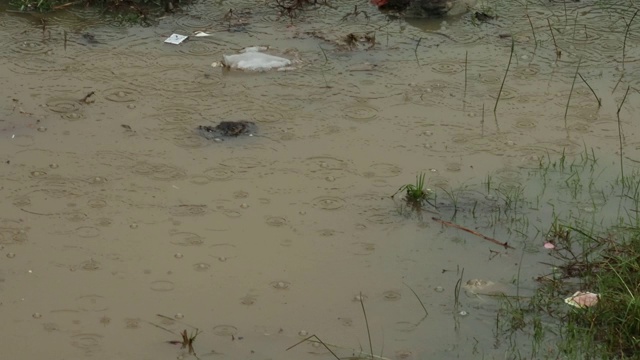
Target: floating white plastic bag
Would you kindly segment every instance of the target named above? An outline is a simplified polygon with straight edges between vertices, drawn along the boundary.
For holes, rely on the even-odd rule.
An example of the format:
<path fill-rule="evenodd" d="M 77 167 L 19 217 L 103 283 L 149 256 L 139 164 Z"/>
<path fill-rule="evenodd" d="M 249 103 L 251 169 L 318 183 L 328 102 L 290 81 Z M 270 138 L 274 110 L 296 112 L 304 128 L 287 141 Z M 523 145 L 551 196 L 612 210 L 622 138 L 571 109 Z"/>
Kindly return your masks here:
<path fill-rule="evenodd" d="M 164 42 L 166 43 L 178 45 L 180 44 L 188 38 L 188 36 L 181 35 L 173 33 L 169 38 L 167 38 Z"/>
<path fill-rule="evenodd" d="M 222 64 L 227 67 L 234 69 L 253 71 L 264 71 L 276 69 L 283 69 L 293 64 L 292 61 L 286 58 L 272 55 L 260 52 L 267 49 L 266 47 L 257 47 L 244 48 L 239 54 L 227 55 L 223 55 L 223 59 Z"/>

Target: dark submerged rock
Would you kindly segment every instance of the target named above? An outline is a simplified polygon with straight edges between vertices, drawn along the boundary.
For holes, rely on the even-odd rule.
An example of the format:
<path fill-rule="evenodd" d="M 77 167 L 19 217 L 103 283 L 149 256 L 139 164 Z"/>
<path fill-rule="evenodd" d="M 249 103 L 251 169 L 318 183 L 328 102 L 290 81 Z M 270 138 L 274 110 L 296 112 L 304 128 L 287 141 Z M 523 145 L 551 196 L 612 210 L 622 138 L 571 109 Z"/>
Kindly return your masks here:
<path fill-rule="evenodd" d="M 248 121 L 223 121 L 215 126 L 198 126 L 197 130 L 199 134 L 206 138 L 211 140 L 213 139 L 225 137 L 237 137 L 241 135 L 252 135 L 256 129 L 255 123 Z"/>

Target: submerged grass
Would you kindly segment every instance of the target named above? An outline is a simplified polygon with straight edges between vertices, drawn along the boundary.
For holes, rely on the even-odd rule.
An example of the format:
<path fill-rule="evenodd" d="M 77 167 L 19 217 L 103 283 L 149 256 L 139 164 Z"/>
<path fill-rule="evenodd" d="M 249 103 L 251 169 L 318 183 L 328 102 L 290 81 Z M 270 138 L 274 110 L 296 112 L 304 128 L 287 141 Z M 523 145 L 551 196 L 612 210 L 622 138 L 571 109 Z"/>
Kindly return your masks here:
<path fill-rule="evenodd" d="M 581 158 L 569 164 L 564 156 L 559 161 L 542 163 L 539 169 L 541 176 L 548 178 L 551 172 L 564 174 L 564 185 L 570 197 L 577 200 L 596 196 L 599 200 L 591 202 L 595 207 L 584 213 L 575 210 L 564 216 L 556 215 L 543 240 L 553 248 L 549 254 L 554 260 L 548 264 L 550 272 L 537 278 L 540 285 L 534 296 L 522 304 L 508 300 L 503 301 L 501 330 L 511 336 L 518 331 L 528 334 L 532 337 L 531 352 L 543 351 L 542 344 L 545 339 L 552 339 L 557 345 L 558 353 L 535 356 L 553 358 L 559 356 L 570 359 L 637 359 L 640 351 L 640 242 L 640 226 L 636 216 L 640 199 L 636 190 L 640 182 L 639 172 L 602 184 L 593 152 L 585 151 Z M 569 306 L 566 302 L 575 291 L 590 292 L 598 296 L 597 304 L 585 304 L 575 307 Z M 603 210 L 606 206 L 603 202 L 616 203 L 617 211 L 609 211 L 615 215 L 607 219 L 599 219 L 594 213 L 596 206 Z"/>
<path fill-rule="evenodd" d="M 594 151 L 585 147 L 583 152 L 574 156 L 563 153 L 542 157 L 537 166 L 520 170 L 529 177 L 519 183 L 512 181 L 503 182 L 499 173 L 488 175 L 483 183 L 475 187 L 467 185 L 459 189 L 436 189 L 429 197 L 434 203 L 434 210 L 441 216 L 433 219 L 454 218 L 460 230 L 473 228 L 479 233 L 489 233 L 501 243 L 513 245 L 519 253 L 518 272 L 513 279 L 517 292 L 501 297 L 501 307 L 496 316 L 496 346 L 508 346 L 507 358 L 522 359 L 638 359 L 640 352 L 640 169 L 617 168 L 616 160 L 599 161 Z M 527 291 L 521 291 L 521 286 L 530 278 L 519 271 L 531 252 L 548 253 L 550 260 L 542 258 L 538 264 L 543 273 L 526 285 Z M 569 305 L 575 292 L 589 292 L 598 295 L 597 305 L 578 307 Z M 401 188 L 409 199 L 411 191 L 426 187 L 427 180 L 419 175 L 416 183 Z M 460 278 L 454 292 L 454 308 L 460 304 L 459 292 Z M 605 164 L 614 164 L 606 169 Z"/>

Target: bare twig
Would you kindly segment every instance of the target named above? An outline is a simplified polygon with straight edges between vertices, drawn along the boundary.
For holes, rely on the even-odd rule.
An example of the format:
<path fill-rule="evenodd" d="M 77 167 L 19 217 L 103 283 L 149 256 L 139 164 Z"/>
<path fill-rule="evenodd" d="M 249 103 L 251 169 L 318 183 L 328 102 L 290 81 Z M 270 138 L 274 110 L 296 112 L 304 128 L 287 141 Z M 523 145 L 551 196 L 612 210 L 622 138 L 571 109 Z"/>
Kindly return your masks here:
<path fill-rule="evenodd" d="M 493 238 L 486 236 L 475 231 L 456 224 L 448 221 L 443 220 L 438 218 L 432 217 L 432 220 L 436 221 L 442 224 L 447 226 L 456 228 L 467 232 L 480 237 L 495 244 L 502 246 L 506 249 L 516 249 L 511 246 L 506 242 L 501 242 Z"/>

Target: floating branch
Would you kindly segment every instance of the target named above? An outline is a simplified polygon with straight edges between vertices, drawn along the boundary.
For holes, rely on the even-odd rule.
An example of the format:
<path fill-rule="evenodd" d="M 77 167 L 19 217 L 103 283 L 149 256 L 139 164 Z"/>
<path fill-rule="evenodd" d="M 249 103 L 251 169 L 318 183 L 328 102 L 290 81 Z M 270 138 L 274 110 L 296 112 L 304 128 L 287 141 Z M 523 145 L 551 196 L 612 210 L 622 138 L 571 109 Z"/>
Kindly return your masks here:
<path fill-rule="evenodd" d="M 486 236 L 475 231 L 461 226 L 451 222 L 449 222 L 432 216 L 432 220 L 436 221 L 442 224 L 447 226 L 456 228 L 467 232 L 480 237 L 495 244 L 502 246 L 506 249 L 516 249 L 511 246 L 506 242 L 501 242 L 493 238 Z"/>

